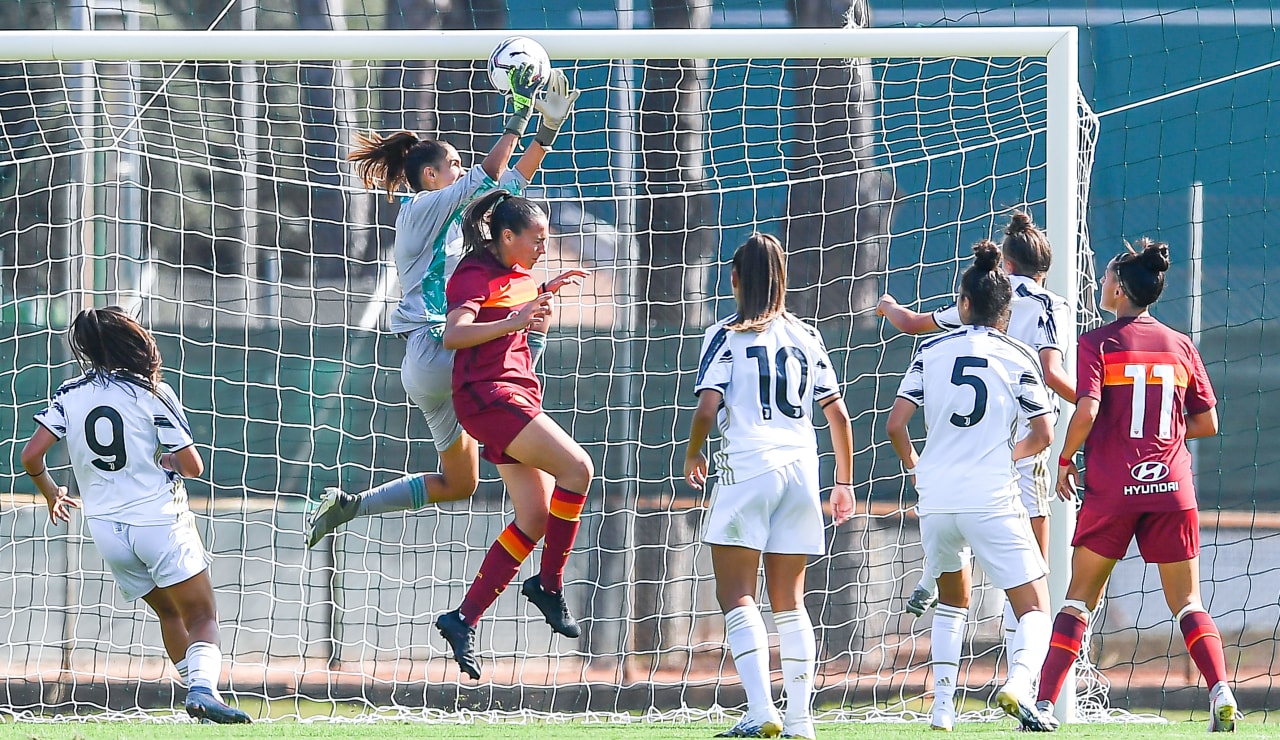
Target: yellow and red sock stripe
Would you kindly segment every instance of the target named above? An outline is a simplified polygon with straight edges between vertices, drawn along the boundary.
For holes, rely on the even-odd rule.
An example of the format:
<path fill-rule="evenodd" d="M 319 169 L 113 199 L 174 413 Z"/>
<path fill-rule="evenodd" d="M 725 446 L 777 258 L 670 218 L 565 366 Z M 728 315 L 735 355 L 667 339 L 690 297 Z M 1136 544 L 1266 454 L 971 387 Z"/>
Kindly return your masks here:
<path fill-rule="evenodd" d="M 522 562 L 530 555 L 536 543 L 530 539 L 512 523 L 498 536 L 497 541 L 516 561 Z"/>

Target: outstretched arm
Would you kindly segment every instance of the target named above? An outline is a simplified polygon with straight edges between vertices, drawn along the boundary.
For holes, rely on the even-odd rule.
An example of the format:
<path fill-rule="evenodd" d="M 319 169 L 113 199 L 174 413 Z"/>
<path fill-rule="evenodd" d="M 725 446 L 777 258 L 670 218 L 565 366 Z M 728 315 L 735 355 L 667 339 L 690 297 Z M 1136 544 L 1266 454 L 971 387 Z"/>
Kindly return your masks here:
<path fill-rule="evenodd" d="M 496 181 L 504 174 L 511 157 L 526 129 L 533 112 L 533 98 L 544 82 L 536 76 L 536 70 L 533 65 L 523 64 L 511 70 L 510 75 L 511 97 L 514 107 L 513 112 L 507 119 L 503 135 L 480 164 L 487 175 Z M 541 161 L 541 153 L 536 157 L 539 165 Z"/>
<path fill-rule="evenodd" d="M 877 306 L 877 314 L 884 317 L 901 332 L 913 335 L 938 331 L 940 327 L 936 323 L 931 313 L 919 313 L 906 308 L 897 302 L 891 295 L 886 293 L 881 297 Z"/>

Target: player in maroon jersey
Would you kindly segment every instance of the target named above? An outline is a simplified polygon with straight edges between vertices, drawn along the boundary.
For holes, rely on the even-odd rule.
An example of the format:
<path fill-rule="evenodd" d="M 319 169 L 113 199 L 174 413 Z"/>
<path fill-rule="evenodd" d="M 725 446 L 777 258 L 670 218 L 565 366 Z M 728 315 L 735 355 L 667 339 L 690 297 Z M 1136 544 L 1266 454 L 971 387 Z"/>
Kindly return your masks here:
<path fill-rule="evenodd" d="M 1091 611 L 1096 608 L 1114 566 L 1135 537 L 1144 561 L 1157 564 L 1167 603 L 1176 617 L 1191 655 L 1211 690 L 1210 731 L 1234 731 L 1237 703 L 1227 683 L 1222 641 L 1214 622 L 1202 605 L 1199 580 L 1199 522 L 1190 455 L 1185 440 L 1217 434 L 1216 400 L 1200 355 L 1189 338 L 1161 324 L 1147 312 L 1162 292 L 1169 264 L 1168 245 L 1144 239 L 1108 264 L 1101 286 L 1101 307 L 1117 316 L 1114 322 L 1080 336 L 1077 365 L 1077 406 L 1069 425 L 1059 463 L 1057 488 L 1060 498 L 1072 499 L 1080 475 L 1072 458 L 1083 445 L 1085 451 L 1084 496 L 1073 541 L 1072 575 L 1064 606 L 1055 621 L 1050 651 L 1042 670 L 1038 698 L 1042 714 L 1050 715 L 1069 669 L 1078 654 Z"/>
<path fill-rule="evenodd" d="M 442 341 L 446 349 L 455 350 L 453 369 L 453 404 L 462 427 L 485 446 L 480 457 L 496 464 L 515 508 L 515 520 L 495 539 L 459 609 L 441 615 L 435 623 L 452 648 L 460 668 L 477 681 L 481 671 L 474 653 L 475 624 L 510 582 L 539 539 L 545 539 L 540 572 L 524 582 L 522 592 L 541 612 L 554 631 L 576 639 L 581 631 L 563 596 L 563 570 L 578 530 L 579 519 L 594 472 L 590 456 L 541 409 L 542 389 L 534 370 L 527 338 L 529 326 L 550 314 L 552 297 L 564 286 L 579 283 L 587 273 L 572 269 L 539 286 L 530 270 L 545 252 L 548 218 L 534 202 L 498 189 L 472 204 L 464 213 L 462 228 L 465 252 L 446 288 L 448 311 Z"/>

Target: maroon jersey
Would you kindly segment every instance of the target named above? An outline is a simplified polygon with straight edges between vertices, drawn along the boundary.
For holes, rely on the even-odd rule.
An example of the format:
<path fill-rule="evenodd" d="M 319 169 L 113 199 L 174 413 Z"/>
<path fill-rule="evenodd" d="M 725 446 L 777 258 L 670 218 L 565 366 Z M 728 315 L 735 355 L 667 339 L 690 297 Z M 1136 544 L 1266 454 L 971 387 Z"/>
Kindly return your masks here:
<path fill-rule="evenodd" d="M 526 331 L 522 330 L 470 347 L 455 351 L 452 379 L 454 402 L 460 416 L 486 407 L 494 383 L 511 384 L 525 389 L 536 403 L 541 403 L 541 385 L 534 371 Z M 459 308 L 474 312 L 476 322 L 490 322 L 504 319 L 515 313 L 538 296 L 538 284 L 529 271 L 521 267 L 504 267 L 487 249 L 468 255 L 461 260 L 447 285 L 446 294 L 449 313 Z"/>
<path fill-rule="evenodd" d="M 1200 355 L 1190 339 L 1148 316 L 1121 319 L 1080 336 L 1077 363 L 1077 395 L 1100 400 L 1098 416 L 1085 443 L 1085 505 L 1098 513 L 1145 512 L 1195 509 L 1196 503 L 1190 454 L 1185 444 L 1185 414 L 1205 413 L 1217 403 Z"/>

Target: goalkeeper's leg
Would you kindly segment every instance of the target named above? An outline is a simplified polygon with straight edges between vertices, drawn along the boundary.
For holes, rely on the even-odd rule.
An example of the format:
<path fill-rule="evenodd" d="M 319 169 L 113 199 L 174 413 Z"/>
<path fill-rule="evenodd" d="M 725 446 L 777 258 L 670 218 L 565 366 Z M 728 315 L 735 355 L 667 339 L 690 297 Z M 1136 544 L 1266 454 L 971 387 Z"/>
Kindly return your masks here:
<path fill-rule="evenodd" d="M 309 525 L 308 546 L 312 547 L 328 534 L 356 517 L 419 509 L 427 505 L 469 498 L 477 488 L 479 469 L 479 451 L 477 442 L 464 431 L 457 418 L 452 401 L 452 353 L 446 350 L 423 328 L 410 335 L 401 369 L 402 381 L 408 396 L 423 411 L 441 462 L 439 472 L 404 476 L 367 491 L 355 494 L 345 492 L 338 488 L 326 488 L 321 502 Z"/>

